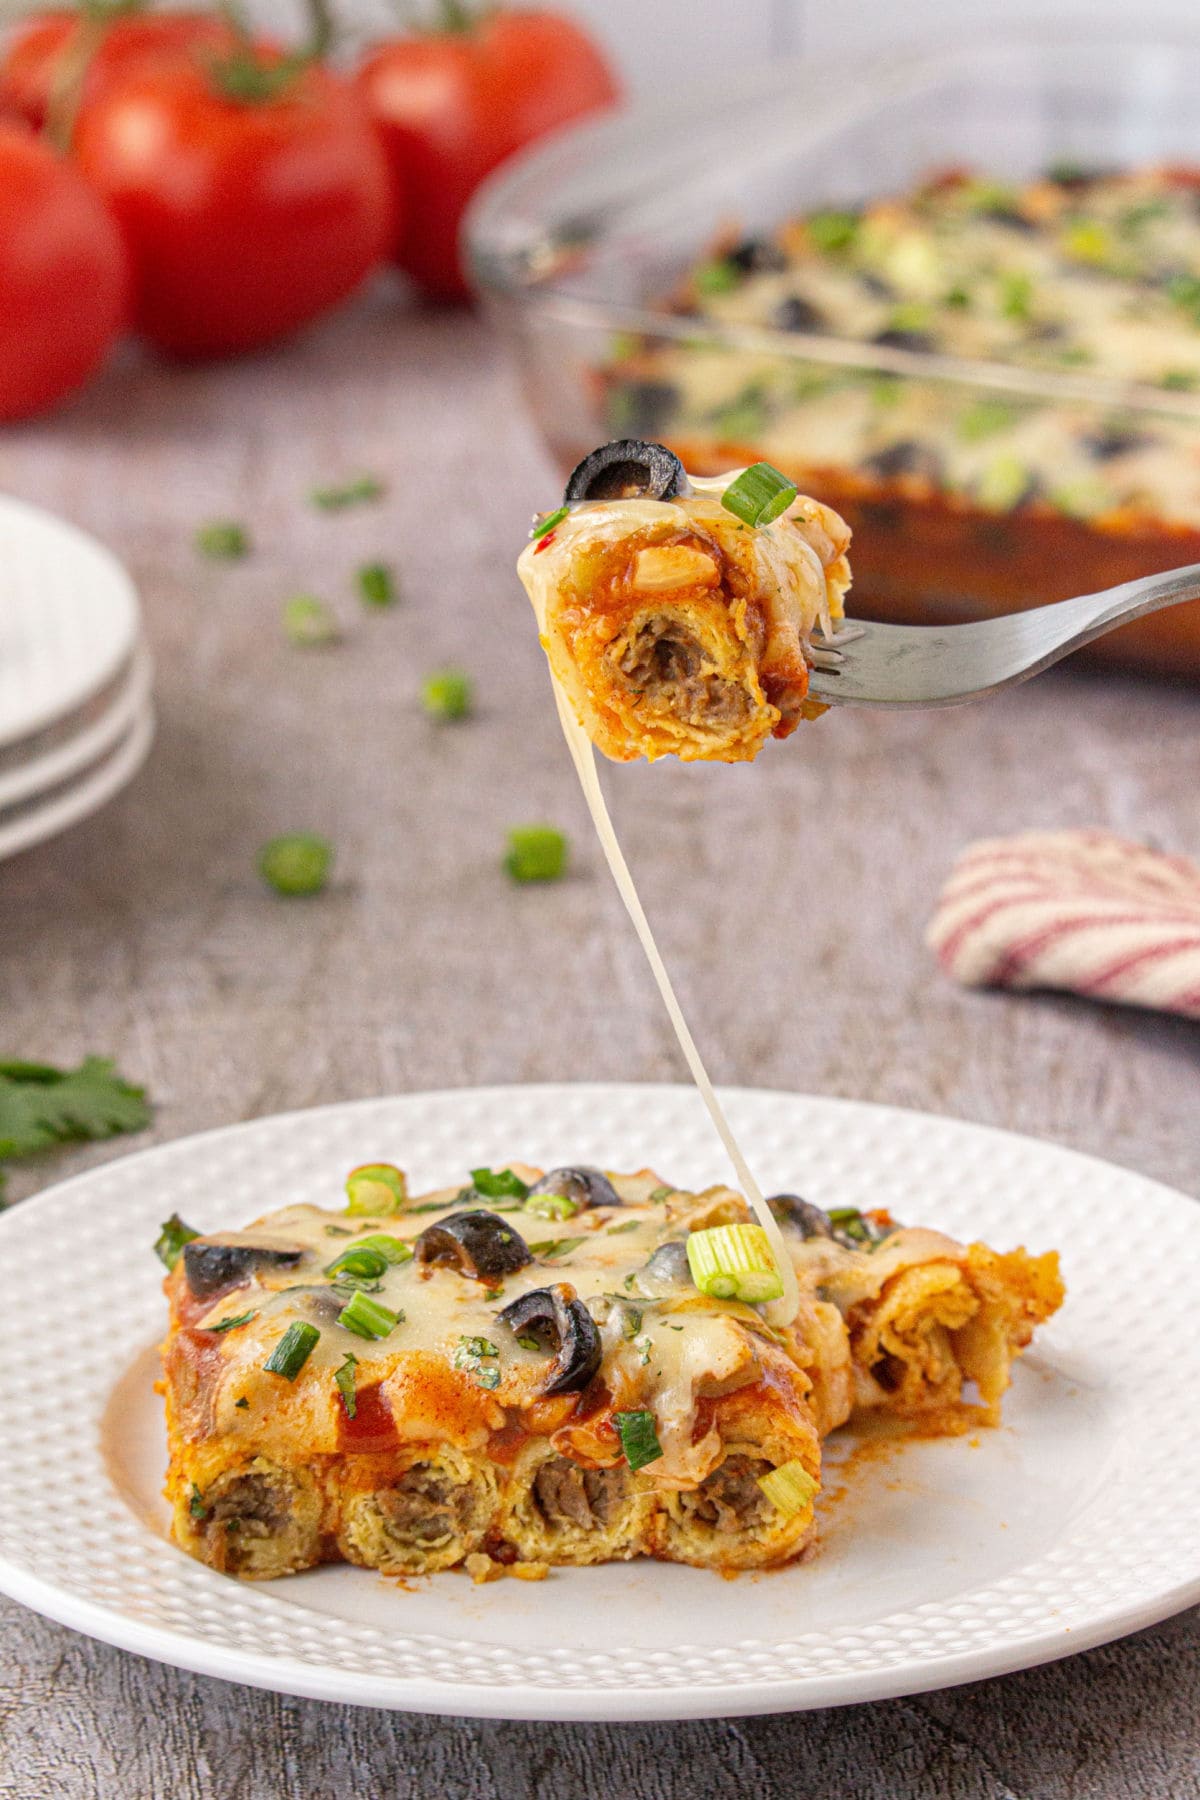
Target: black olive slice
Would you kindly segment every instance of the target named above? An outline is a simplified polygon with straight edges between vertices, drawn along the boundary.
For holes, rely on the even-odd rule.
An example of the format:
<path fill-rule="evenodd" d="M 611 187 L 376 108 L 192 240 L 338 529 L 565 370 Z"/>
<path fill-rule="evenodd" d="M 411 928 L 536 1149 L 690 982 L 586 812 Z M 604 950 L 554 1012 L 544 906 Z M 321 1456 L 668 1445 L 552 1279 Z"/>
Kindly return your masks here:
<path fill-rule="evenodd" d="M 817 307 L 801 295 L 792 294 L 783 298 L 775 308 L 771 321 L 775 328 L 787 332 L 808 332 L 821 331 L 825 324 L 824 316 Z"/>
<path fill-rule="evenodd" d="M 569 1286 L 561 1283 L 527 1292 L 504 1308 L 497 1316 L 500 1323 L 508 1327 L 516 1337 L 530 1337 L 552 1352 L 553 1360 L 541 1390 L 546 1395 L 583 1391 L 598 1372 L 602 1356 L 601 1337 L 588 1309 Z"/>
<path fill-rule="evenodd" d="M 935 483 L 941 479 L 942 464 L 937 452 L 930 446 L 913 439 L 901 439 L 864 459 L 861 467 L 886 480 L 905 474 L 919 475 Z"/>
<path fill-rule="evenodd" d="M 639 1291 L 648 1296 L 653 1296 L 694 1285 L 684 1240 L 671 1240 L 659 1246 L 636 1274 Z"/>
<path fill-rule="evenodd" d="M 491 1212 L 480 1209 L 453 1213 L 426 1227 L 414 1241 L 414 1259 L 421 1264 L 450 1264 L 471 1280 L 491 1281 L 520 1269 L 533 1260 L 524 1240 L 508 1221 Z"/>
<path fill-rule="evenodd" d="M 925 353 L 933 351 L 936 347 L 934 339 L 929 333 L 897 327 L 889 327 L 878 332 L 870 341 L 881 346 L 898 348 Z"/>
<path fill-rule="evenodd" d="M 191 1292 L 196 1299 L 207 1299 L 227 1289 L 247 1283 L 260 1268 L 280 1268 L 295 1265 L 304 1253 L 301 1249 L 199 1239 L 185 1244 L 183 1253 L 186 1281 Z"/>
<path fill-rule="evenodd" d="M 801 1236 L 806 1239 L 817 1237 L 833 1239 L 834 1229 L 828 1214 L 824 1210 L 795 1194 L 782 1193 L 769 1197 L 767 1203 L 777 1220 L 798 1230 Z"/>
<path fill-rule="evenodd" d="M 562 1195 L 571 1200 L 581 1209 L 596 1207 L 620 1207 L 623 1203 L 608 1177 L 599 1169 L 588 1166 L 559 1167 L 542 1176 L 529 1190 L 529 1197 L 540 1195 Z"/>
<path fill-rule="evenodd" d="M 663 445 L 636 439 L 614 441 L 599 447 L 582 460 L 569 476 L 564 493 L 564 503 L 643 497 L 658 500 L 674 499 L 689 492 L 688 477 L 679 459 Z"/>

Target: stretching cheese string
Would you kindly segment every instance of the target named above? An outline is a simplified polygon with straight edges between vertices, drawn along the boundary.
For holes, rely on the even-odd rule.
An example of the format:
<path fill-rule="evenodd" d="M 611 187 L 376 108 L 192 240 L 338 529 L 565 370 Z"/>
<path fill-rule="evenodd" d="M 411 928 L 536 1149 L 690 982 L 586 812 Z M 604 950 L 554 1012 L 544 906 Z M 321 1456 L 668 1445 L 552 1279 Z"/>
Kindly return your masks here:
<path fill-rule="evenodd" d="M 617 838 L 600 785 L 592 743 L 577 720 L 559 683 L 552 677 L 559 718 L 596 831 L 618 891 L 636 931 L 691 1075 L 734 1169 L 741 1190 L 768 1236 L 783 1283 L 783 1295 L 764 1309 L 770 1324 L 790 1325 L 799 1308 L 799 1293 L 793 1265 L 778 1225 L 765 1200 L 728 1123 L 682 1011 Z"/>

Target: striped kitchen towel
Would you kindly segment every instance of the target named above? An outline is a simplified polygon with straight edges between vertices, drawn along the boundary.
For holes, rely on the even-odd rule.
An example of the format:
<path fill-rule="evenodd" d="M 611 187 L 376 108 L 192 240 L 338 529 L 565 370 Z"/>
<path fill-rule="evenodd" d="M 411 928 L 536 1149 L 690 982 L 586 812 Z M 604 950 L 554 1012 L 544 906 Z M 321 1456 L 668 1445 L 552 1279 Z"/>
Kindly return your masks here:
<path fill-rule="evenodd" d="M 1091 998 L 1200 1017 L 1200 865 L 1097 830 L 1034 831 L 976 842 L 962 854 L 941 894 L 925 939 L 950 975 L 968 986 L 1067 989 Z"/>

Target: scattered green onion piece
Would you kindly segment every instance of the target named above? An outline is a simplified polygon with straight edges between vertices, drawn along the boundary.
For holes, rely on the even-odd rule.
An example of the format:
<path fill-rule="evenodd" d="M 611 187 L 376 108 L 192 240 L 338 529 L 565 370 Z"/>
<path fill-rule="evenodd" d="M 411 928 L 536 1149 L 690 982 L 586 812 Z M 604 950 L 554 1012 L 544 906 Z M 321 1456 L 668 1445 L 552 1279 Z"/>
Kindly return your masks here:
<path fill-rule="evenodd" d="M 558 527 L 569 515 L 569 507 L 564 505 L 537 520 L 530 533 L 530 541 L 539 541 Z"/>
<path fill-rule="evenodd" d="M 161 1225 L 159 1236 L 154 1245 L 154 1251 L 168 1271 L 173 1270 L 186 1244 L 202 1235 L 184 1223 L 177 1214 L 172 1214 L 170 1218 Z"/>
<path fill-rule="evenodd" d="M 212 1332 L 223 1333 L 238 1328 L 248 1323 L 258 1316 L 258 1309 L 253 1309 L 237 1315 L 225 1317 L 209 1328 Z"/>
<path fill-rule="evenodd" d="M 1000 276 L 999 291 L 1000 311 L 1004 317 L 1017 321 L 1025 321 L 1030 317 L 1033 295 L 1033 284 L 1030 276 L 1022 272 L 1010 272 Z"/>
<path fill-rule="evenodd" d="M 348 1201 L 346 1212 L 348 1216 L 375 1216 L 389 1214 L 402 1209 L 407 1197 L 407 1188 L 405 1174 L 394 1165 L 382 1163 L 371 1165 L 362 1165 L 349 1172 L 345 1185 Z"/>
<path fill-rule="evenodd" d="M 522 1334 L 517 1336 L 516 1341 L 521 1347 L 529 1351 L 541 1352 L 542 1347 L 537 1338 L 527 1334 Z"/>
<path fill-rule="evenodd" d="M 539 1194 L 531 1197 L 525 1201 L 523 1211 L 543 1219 L 565 1221 L 575 1216 L 580 1210 L 579 1205 L 567 1196 L 559 1194 Z"/>
<path fill-rule="evenodd" d="M 1200 383 L 1200 371 L 1182 369 L 1166 370 L 1159 380 L 1158 385 L 1166 391 L 1193 392 Z"/>
<path fill-rule="evenodd" d="M 830 1223 L 834 1230 L 856 1242 L 865 1243 L 871 1241 L 873 1235 L 870 1227 L 859 1208 L 851 1207 L 832 1208 L 828 1213 Z"/>
<path fill-rule="evenodd" d="M 532 1253 L 548 1260 L 568 1254 L 586 1241 L 582 1235 L 563 1238 L 546 1240 L 530 1243 L 528 1247 Z"/>
<path fill-rule="evenodd" d="M 332 485 L 312 490 L 310 496 L 313 505 L 322 510 L 329 511 L 342 510 L 351 506 L 380 499 L 385 491 L 385 484 L 375 476 L 364 474 L 337 485 Z"/>
<path fill-rule="evenodd" d="M 399 598 L 398 586 L 392 567 L 382 561 L 362 565 L 357 569 L 356 582 L 360 598 L 365 606 L 381 610 L 393 606 Z"/>
<path fill-rule="evenodd" d="M 739 285 L 740 275 L 737 266 L 726 258 L 703 265 L 696 269 L 693 279 L 698 292 L 707 296 L 714 296 L 732 291 Z"/>
<path fill-rule="evenodd" d="M 777 1511 L 785 1517 L 792 1517 L 808 1509 L 819 1486 L 800 1460 L 795 1459 L 776 1468 L 764 1476 L 757 1478 L 757 1484 Z"/>
<path fill-rule="evenodd" d="M 326 886 L 333 856 L 332 848 L 327 840 L 312 834 L 302 833 L 282 836 L 272 839 L 260 849 L 257 864 L 261 877 L 276 893 L 288 897 L 309 896 L 318 893 Z"/>
<path fill-rule="evenodd" d="M 783 514 L 797 497 L 797 487 L 769 463 L 760 462 L 744 470 L 721 495 L 721 505 L 751 527 L 765 526 Z"/>
<path fill-rule="evenodd" d="M 368 1249 L 381 1255 L 390 1266 L 400 1266 L 412 1260 L 414 1253 L 411 1242 L 386 1234 L 374 1234 L 358 1239 L 355 1247 Z"/>
<path fill-rule="evenodd" d="M 783 1284 L 767 1234 L 761 1225 L 739 1223 L 692 1232 L 685 1241 L 691 1277 L 699 1291 L 714 1298 L 736 1300 L 756 1304 L 781 1297 Z"/>
<path fill-rule="evenodd" d="M 980 399 L 965 410 L 959 418 L 957 426 L 958 435 L 964 442 L 973 443 L 1006 429 L 1015 423 L 1019 416 L 1018 409 L 1007 402 L 995 399 Z"/>
<path fill-rule="evenodd" d="M 653 1413 L 645 1409 L 614 1413 L 612 1422 L 616 1430 L 629 1468 L 634 1472 L 661 1458 L 663 1453 L 658 1437 Z"/>
<path fill-rule="evenodd" d="M 606 1229 L 606 1235 L 624 1234 L 637 1229 L 641 1221 L 636 1219 L 610 1225 Z"/>
<path fill-rule="evenodd" d="M 189 1502 L 189 1513 L 192 1518 L 202 1520 L 207 1517 L 209 1510 L 202 1493 L 198 1486 L 194 1482 L 191 1487 L 191 1492 Z"/>
<path fill-rule="evenodd" d="M 265 1370 L 279 1375 L 289 1381 L 294 1381 L 304 1366 L 321 1335 L 317 1327 L 306 1321 L 294 1321 L 286 1330 L 263 1365 Z"/>
<path fill-rule="evenodd" d="M 484 1167 L 471 1170 L 472 1186 L 478 1195 L 494 1199 L 509 1197 L 524 1200 L 529 1193 L 529 1185 L 508 1168 L 498 1171 Z"/>
<path fill-rule="evenodd" d="M 447 667 L 430 673 L 423 679 L 421 693 L 424 709 L 431 716 L 447 720 L 458 720 L 468 716 L 472 708 L 472 684 L 469 676 L 459 668 Z"/>
<path fill-rule="evenodd" d="M 212 521 L 199 528 L 195 536 L 195 547 L 200 554 L 216 560 L 237 560 L 246 556 L 252 547 L 247 529 L 236 521 Z"/>
<path fill-rule="evenodd" d="M 338 641 L 341 633 L 337 620 L 325 602 L 316 596 L 309 594 L 301 594 L 290 597 L 284 603 L 282 616 L 285 634 L 290 642 L 301 647 L 316 647 L 328 645 Z"/>
<path fill-rule="evenodd" d="M 390 1309 L 359 1289 L 338 1315 L 337 1323 L 343 1328 L 365 1339 L 381 1339 L 387 1337 L 400 1322 L 403 1315 Z"/>
<path fill-rule="evenodd" d="M 326 1235 L 339 1236 L 350 1236 L 354 1235 L 352 1228 L 343 1226 L 333 1225 L 327 1225 L 324 1229 Z"/>
<path fill-rule="evenodd" d="M 504 867 L 512 879 L 520 883 L 557 880 L 564 874 L 567 863 L 568 848 L 566 836 L 556 828 L 548 825 L 529 825 L 510 828 L 507 833 L 508 851 L 504 859 Z"/>
<path fill-rule="evenodd" d="M 665 1185 L 658 1186 L 650 1193 L 649 1198 L 650 1202 L 659 1203 L 664 1202 L 677 1190 Z"/>
<path fill-rule="evenodd" d="M 334 1380 L 347 1416 L 351 1421 L 356 1417 L 357 1407 L 356 1375 L 357 1359 L 352 1352 L 347 1354 L 342 1364 L 335 1370 Z"/>
<path fill-rule="evenodd" d="M 860 218 L 852 212 L 831 210 L 814 213 L 805 220 L 806 233 L 816 248 L 825 253 L 833 253 L 850 248 L 859 233 Z"/>
<path fill-rule="evenodd" d="M 360 1244 L 355 1244 L 344 1251 L 329 1264 L 325 1266 L 325 1274 L 332 1276 L 342 1274 L 372 1280 L 382 1275 L 389 1266 L 388 1258 L 377 1249 Z"/>

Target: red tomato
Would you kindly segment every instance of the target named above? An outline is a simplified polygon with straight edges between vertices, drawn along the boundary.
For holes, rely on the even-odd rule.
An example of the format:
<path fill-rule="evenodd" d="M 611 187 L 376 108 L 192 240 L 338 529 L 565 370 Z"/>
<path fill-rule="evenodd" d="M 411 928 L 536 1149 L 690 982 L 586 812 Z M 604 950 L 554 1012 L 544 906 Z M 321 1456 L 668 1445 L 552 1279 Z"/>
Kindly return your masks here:
<path fill-rule="evenodd" d="M 426 290 L 444 297 L 463 297 L 468 291 L 459 254 L 458 231 L 468 201 L 485 176 L 513 152 L 580 115 L 615 102 L 620 90 L 601 52 L 576 23 L 550 13 L 496 11 L 457 30 L 387 42 L 370 54 L 358 77 L 407 205 L 394 224 L 394 257 Z"/>
<path fill-rule="evenodd" d="M 22 126 L 0 126 L 0 420 L 12 420 L 41 411 L 81 385 L 103 359 L 123 321 L 127 290 L 126 265 L 119 233 L 103 204 L 76 171 Z"/>
<path fill-rule="evenodd" d="M 110 204 L 125 236 L 134 273 L 136 323 L 145 336 L 169 353 L 189 357 L 245 351 L 272 342 L 305 324 L 350 294 L 385 256 L 394 201 L 386 162 L 353 88 L 319 67 L 309 67 L 272 98 L 236 99 L 223 91 L 216 76 L 183 58 L 130 74 L 88 104 L 79 114 L 74 148 L 83 172 Z"/>
<path fill-rule="evenodd" d="M 228 26 L 218 17 L 187 13 L 167 14 L 132 13 L 113 17 L 90 61 L 82 95 L 85 101 L 93 98 L 113 79 L 157 57 L 198 49 L 223 50 L 234 41 Z M 83 21 L 79 12 L 53 12 L 35 17 L 20 27 L 0 59 L 0 110 L 9 109 L 39 129 L 44 125 L 50 100 L 62 73 L 70 71 L 65 59 L 77 46 Z"/>

